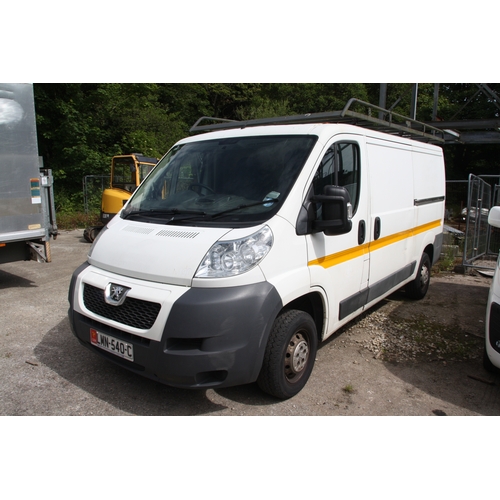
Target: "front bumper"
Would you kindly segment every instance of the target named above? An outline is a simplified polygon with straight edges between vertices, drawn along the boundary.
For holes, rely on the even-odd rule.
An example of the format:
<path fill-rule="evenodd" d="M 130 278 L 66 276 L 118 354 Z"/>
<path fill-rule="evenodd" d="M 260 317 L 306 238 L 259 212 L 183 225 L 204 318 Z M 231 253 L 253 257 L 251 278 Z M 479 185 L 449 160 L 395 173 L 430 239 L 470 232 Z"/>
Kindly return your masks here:
<path fill-rule="evenodd" d="M 75 272 L 71 281 L 69 297 L 69 319 L 74 334 L 83 345 L 104 357 L 136 373 L 173 386 L 187 388 L 225 387 L 253 382 L 258 377 L 269 333 L 275 318 L 282 306 L 280 297 L 274 287 L 267 282 L 228 288 L 183 288 L 183 294 L 172 293 L 172 303 L 161 305 L 168 310 L 167 316 L 161 312 L 151 331 L 161 331 L 160 335 L 149 332 L 140 332 L 89 312 L 78 302 L 82 300 L 82 281 L 77 276 L 88 271 L 85 264 Z M 92 328 L 134 345 L 134 362 L 123 359 L 90 344 L 90 332 Z"/>

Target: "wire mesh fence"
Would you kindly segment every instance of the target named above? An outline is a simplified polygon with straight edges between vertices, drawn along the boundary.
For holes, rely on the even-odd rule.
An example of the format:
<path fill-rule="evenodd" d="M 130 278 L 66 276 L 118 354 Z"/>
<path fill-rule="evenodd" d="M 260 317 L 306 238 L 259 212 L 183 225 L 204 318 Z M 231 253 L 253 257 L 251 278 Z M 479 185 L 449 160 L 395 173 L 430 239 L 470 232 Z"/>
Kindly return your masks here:
<path fill-rule="evenodd" d="M 491 269 L 495 264 L 500 248 L 500 231 L 488 225 L 488 215 L 492 206 L 500 205 L 499 188 L 500 176 L 490 175 L 483 175 L 477 176 L 470 174 L 468 180 L 447 181 L 446 190 L 446 204 L 445 221 L 448 231 L 447 243 L 451 241 L 460 249 L 459 254 L 462 258 L 462 262 L 465 267 Z"/>
<path fill-rule="evenodd" d="M 99 213 L 101 209 L 102 192 L 109 186 L 110 180 L 110 175 L 88 175 L 83 178 L 83 190 L 84 210 L 86 214 Z"/>

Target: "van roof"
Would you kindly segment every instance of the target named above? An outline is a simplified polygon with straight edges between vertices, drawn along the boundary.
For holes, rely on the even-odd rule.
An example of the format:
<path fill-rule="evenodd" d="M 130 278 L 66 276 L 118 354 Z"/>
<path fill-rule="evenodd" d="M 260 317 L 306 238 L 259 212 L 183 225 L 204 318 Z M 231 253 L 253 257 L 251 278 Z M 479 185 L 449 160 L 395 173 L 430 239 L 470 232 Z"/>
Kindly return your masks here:
<path fill-rule="evenodd" d="M 358 126 L 342 123 L 309 123 L 307 124 L 278 124 L 246 127 L 247 126 L 232 127 L 228 129 L 217 130 L 185 138 L 178 142 L 179 144 L 228 138 L 233 137 L 267 136 L 272 135 L 314 135 L 318 137 L 321 143 L 329 140 L 333 135 L 342 133 L 369 136 L 381 139 L 388 138 L 388 135 L 377 131 Z M 400 136 L 392 134 L 389 138 L 395 142 L 408 143 L 410 142 L 421 147 L 432 148 L 437 147 L 429 141 L 414 141 L 412 137 Z"/>

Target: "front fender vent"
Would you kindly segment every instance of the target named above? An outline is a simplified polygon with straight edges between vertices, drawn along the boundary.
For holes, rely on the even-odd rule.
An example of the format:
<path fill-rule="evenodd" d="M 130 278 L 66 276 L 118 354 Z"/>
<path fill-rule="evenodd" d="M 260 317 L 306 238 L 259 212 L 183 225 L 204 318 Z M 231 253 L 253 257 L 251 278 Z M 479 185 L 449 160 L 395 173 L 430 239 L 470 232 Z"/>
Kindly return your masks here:
<path fill-rule="evenodd" d="M 154 228 L 145 227 L 133 226 L 126 226 L 121 230 L 126 231 L 141 234 L 145 234 L 145 235 L 149 234 L 154 231 Z"/>
<path fill-rule="evenodd" d="M 162 230 L 157 233 L 156 232 L 156 236 L 175 238 L 192 239 L 196 237 L 200 234 L 199 232 L 187 231 L 164 230 Z"/>

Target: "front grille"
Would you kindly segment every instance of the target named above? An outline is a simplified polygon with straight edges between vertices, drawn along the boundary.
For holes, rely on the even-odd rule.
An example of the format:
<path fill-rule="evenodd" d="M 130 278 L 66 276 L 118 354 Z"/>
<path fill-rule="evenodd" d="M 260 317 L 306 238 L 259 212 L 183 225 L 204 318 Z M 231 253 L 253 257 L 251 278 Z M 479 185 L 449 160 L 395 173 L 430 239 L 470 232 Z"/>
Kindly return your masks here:
<path fill-rule="evenodd" d="M 84 284 L 83 300 L 86 308 L 90 311 L 98 315 L 117 322 L 139 329 L 150 329 L 153 325 L 158 315 L 161 308 L 161 304 L 127 297 L 121 306 L 114 306 L 106 303 L 104 299 L 104 290 L 88 284 Z"/>

